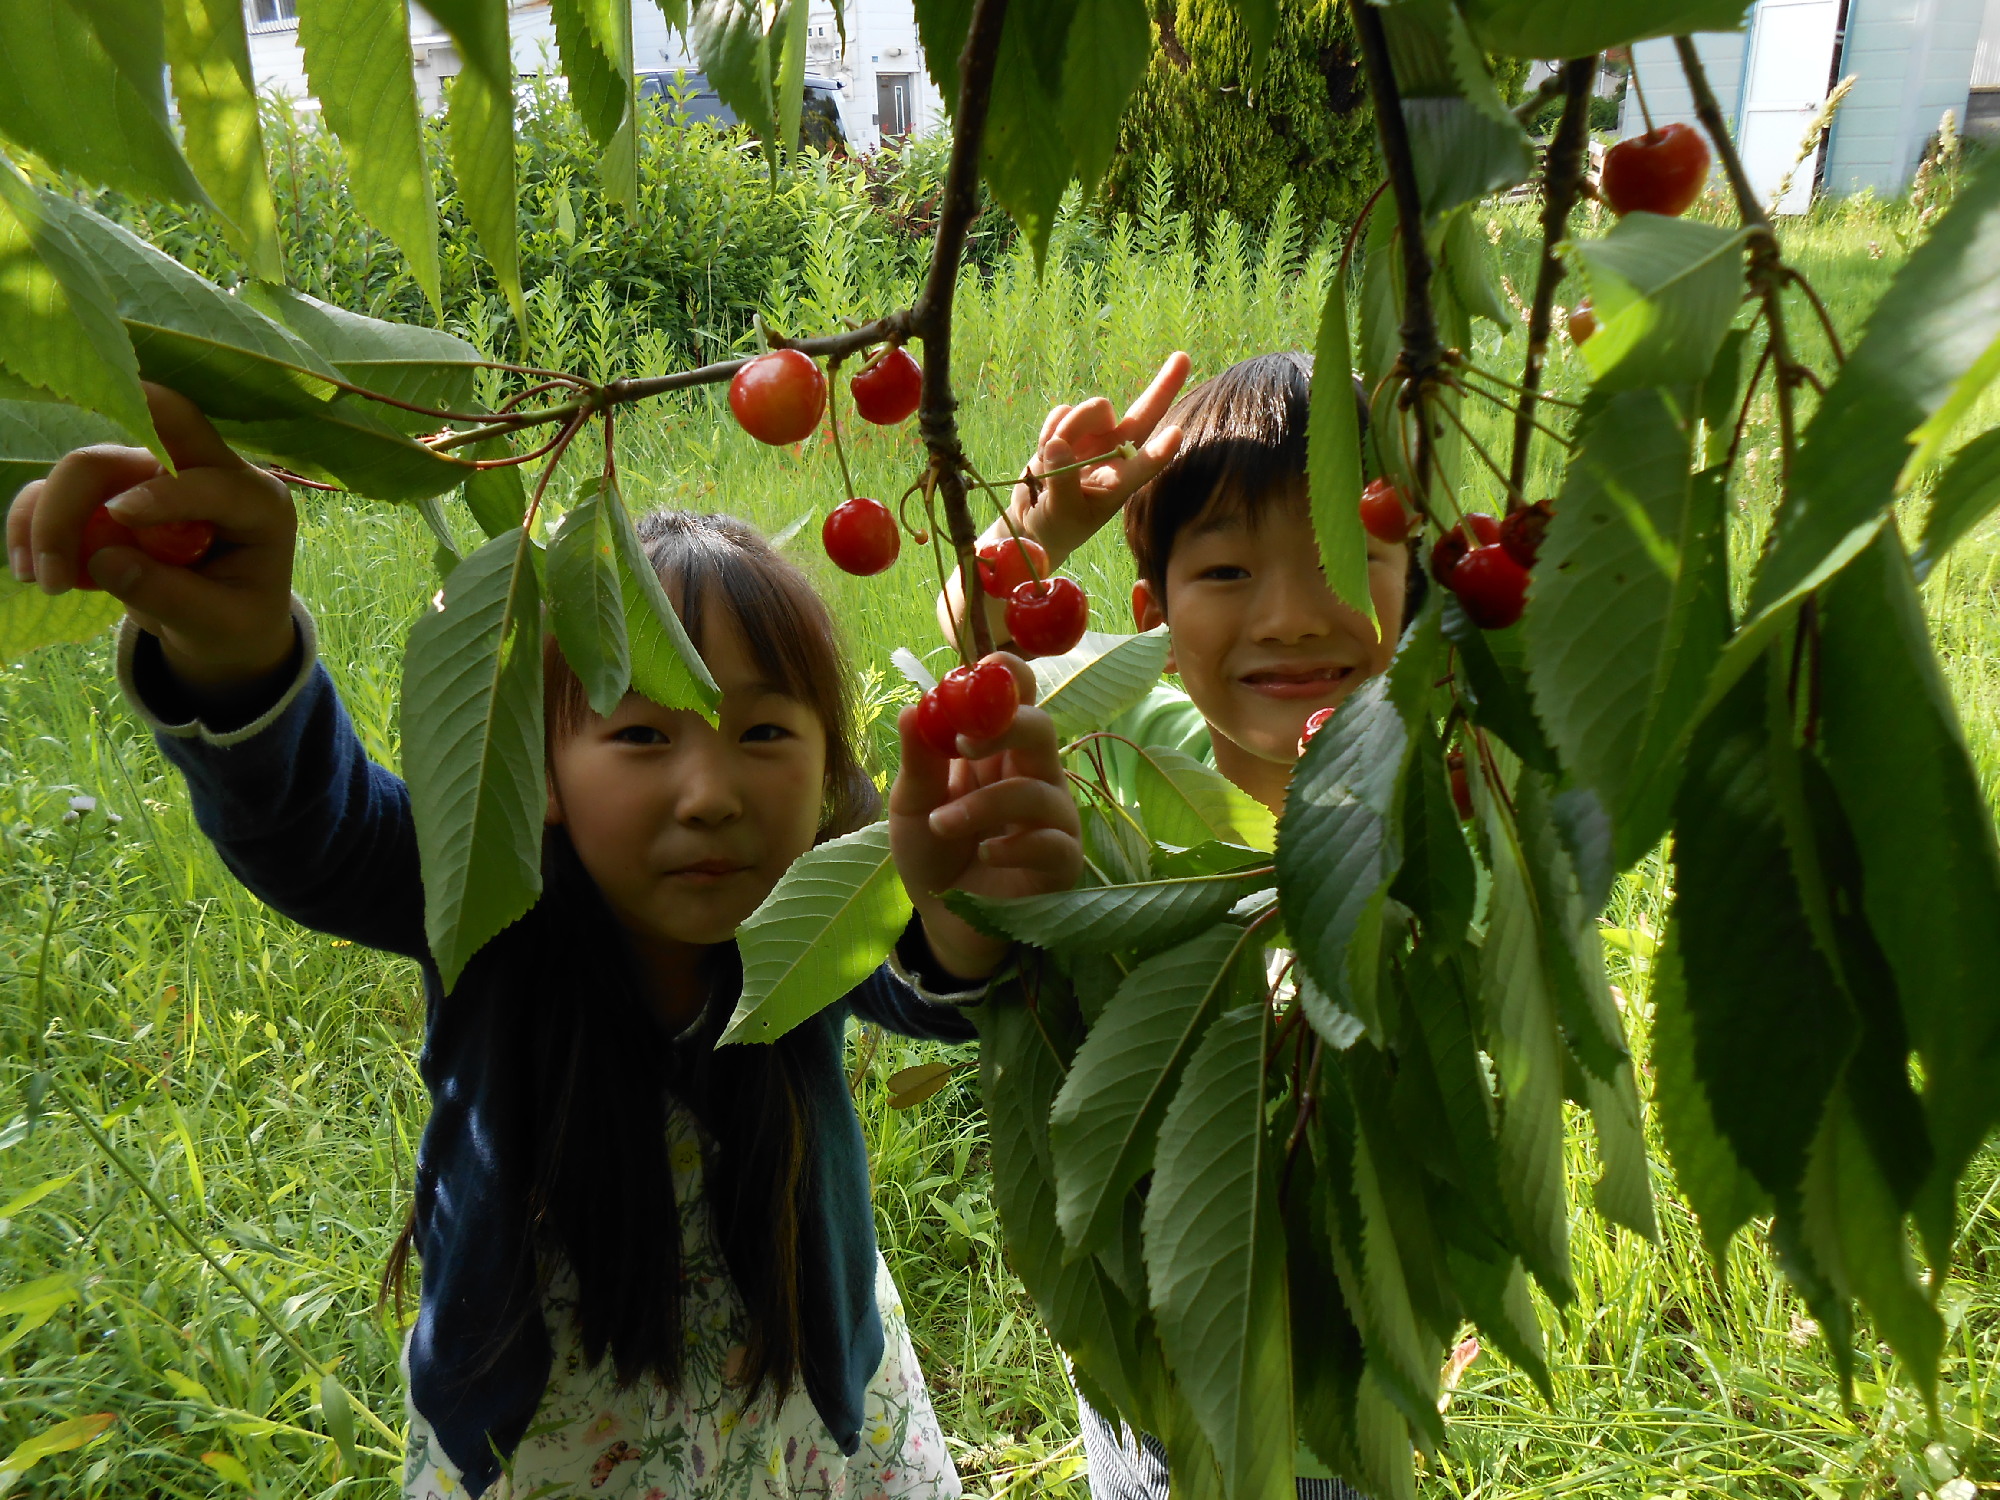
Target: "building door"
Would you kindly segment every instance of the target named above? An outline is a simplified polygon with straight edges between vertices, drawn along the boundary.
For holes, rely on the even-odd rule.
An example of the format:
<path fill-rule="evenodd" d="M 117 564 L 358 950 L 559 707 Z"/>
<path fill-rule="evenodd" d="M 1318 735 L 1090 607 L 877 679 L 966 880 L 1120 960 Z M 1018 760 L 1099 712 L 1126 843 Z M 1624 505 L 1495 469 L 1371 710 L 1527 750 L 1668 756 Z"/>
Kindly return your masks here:
<path fill-rule="evenodd" d="M 1738 133 L 1738 149 L 1747 175 L 1761 202 L 1784 213 L 1802 213 L 1809 207 L 1817 173 L 1817 157 L 1795 167 L 1802 137 L 1829 92 L 1841 6 L 1838 0 L 1763 0 L 1755 7 Z M 1792 180 L 1783 202 L 1773 206 L 1770 201 L 1789 172 Z"/>
<path fill-rule="evenodd" d="M 878 100 L 877 120 L 880 137 L 883 141 L 903 139 L 911 133 L 914 95 L 912 73 L 878 73 L 877 78 Z"/>

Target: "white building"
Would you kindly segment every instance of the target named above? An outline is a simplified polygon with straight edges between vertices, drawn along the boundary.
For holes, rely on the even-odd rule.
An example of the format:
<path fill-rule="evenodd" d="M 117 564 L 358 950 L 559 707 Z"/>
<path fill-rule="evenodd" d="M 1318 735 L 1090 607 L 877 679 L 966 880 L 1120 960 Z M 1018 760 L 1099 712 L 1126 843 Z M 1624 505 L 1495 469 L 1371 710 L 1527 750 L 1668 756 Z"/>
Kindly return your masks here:
<path fill-rule="evenodd" d="M 939 129 L 947 120 L 944 104 L 926 69 L 911 0 L 847 0 L 845 50 L 830 5 L 813 7 L 809 15 L 808 73 L 837 83 L 844 133 L 854 151 L 871 152 L 884 140 Z M 246 0 L 252 62 L 257 86 L 311 102 L 297 37 L 296 0 Z M 440 80 L 459 72 L 460 61 L 448 35 L 419 5 L 411 4 L 411 47 L 420 96 L 426 110 L 440 107 Z M 557 68 L 557 50 L 548 0 L 516 0 L 510 12 L 512 51 L 517 70 L 525 77 Z M 699 67 L 653 4 L 634 5 L 634 61 L 638 72 Z"/>

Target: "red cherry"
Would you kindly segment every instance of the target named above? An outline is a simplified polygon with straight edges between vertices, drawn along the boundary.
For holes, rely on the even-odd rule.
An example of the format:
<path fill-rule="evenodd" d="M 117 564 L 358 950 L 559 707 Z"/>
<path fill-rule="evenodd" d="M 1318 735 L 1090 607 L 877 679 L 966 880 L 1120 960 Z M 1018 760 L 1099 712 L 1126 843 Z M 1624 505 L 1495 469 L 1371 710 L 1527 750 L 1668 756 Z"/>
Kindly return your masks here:
<path fill-rule="evenodd" d="M 1013 723 L 1019 704 L 1019 689 L 1011 670 L 1001 661 L 987 660 L 970 667 L 962 666 L 951 670 L 937 685 L 938 700 L 947 719 L 958 733 L 972 740 L 989 740 L 1001 734 Z"/>
<path fill-rule="evenodd" d="M 137 529 L 136 545 L 154 560 L 173 566 L 192 567 L 204 560 L 216 537 L 216 526 L 207 520 L 186 520 L 160 523 Z"/>
<path fill-rule="evenodd" d="M 1359 504 L 1362 522 L 1368 533 L 1384 543 L 1399 544 L 1407 539 L 1415 519 L 1405 504 L 1401 489 L 1387 478 L 1376 478 L 1363 489 Z"/>
<path fill-rule="evenodd" d="M 938 688 L 934 687 L 924 693 L 918 704 L 916 731 L 919 738 L 936 753 L 947 758 L 958 758 L 957 733 L 940 700 Z"/>
<path fill-rule="evenodd" d="M 84 590 L 98 590 L 102 587 L 91 574 L 89 563 L 96 552 L 108 546 L 138 546 L 135 532 L 111 514 L 104 504 L 100 504 L 87 516 L 82 531 L 78 552 L 80 562 L 74 586 Z"/>
<path fill-rule="evenodd" d="M 978 550 L 978 572 L 983 591 L 991 597 L 1009 599 L 1020 585 L 1033 579 L 1044 579 L 1049 576 L 1050 566 L 1045 549 L 1034 540 L 1010 536 L 983 544 Z"/>
<path fill-rule="evenodd" d="M 1005 610 L 1005 627 L 1016 645 L 1028 656 L 1059 655 L 1073 649 L 1080 641 L 1088 622 L 1088 598 L 1075 580 L 1059 576 L 1048 580 L 1023 582 L 1013 593 Z"/>
<path fill-rule="evenodd" d="M 1699 197 L 1705 185 L 1711 161 L 1710 149 L 1700 133 L 1685 123 L 1676 122 L 1616 144 L 1605 153 L 1601 179 L 1602 194 L 1613 210 L 1621 216 L 1639 210 L 1675 217 L 1686 212 Z"/>
<path fill-rule="evenodd" d="M 896 347 L 879 356 L 850 379 L 850 389 L 857 412 L 866 420 L 877 425 L 896 425 L 908 419 L 918 408 L 921 396 L 922 372 L 919 363 L 903 348 Z"/>
<path fill-rule="evenodd" d="M 1499 542 L 1511 557 L 1524 568 L 1533 568 L 1543 539 L 1554 514 L 1553 500 L 1545 499 L 1509 513 L 1500 525 Z"/>
<path fill-rule="evenodd" d="M 850 574 L 869 576 L 882 572 L 895 562 L 900 550 L 900 533 L 894 517 L 886 507 L 872 498 L 853 497 L 831 510 L 823 524 L 822 537 L 827 556 L 839 567 Z"/>
<path fill-rule="evenodd" d="M 1579 345 L 1589 339 L 1597 329 L 1597 322 L 1590 298 L 1584 298 L 1568 313 L 1567 324 L 1568 335 L 1573 343 Z"/>
<path fill-rule="evenodd" d="M 1460 821 L 1469 821 L 1475 816 L 1464 757 L 1461 751 L 1453 750 L 1448 753 L 1446 760 L 1451 796 Z"/>
<path fill-rule="evenodd" d="M 1525 605 L 1529 574 L 1500 544 L 1475 547 L 1455 567 L 1448 583 L 1468 615 L 1483 629 L 1503 629 L 1519 621 Z"/>
<path fill-rule="evenodd" d="M 1334 708 L 1327 707 L 1316 711 L 1308 718 L 1299 737 L 1298 752 L 1303 755 L 1309 743 L 1335 712 Z"/>
<path fill-rule="evenodd" d="M 728 398 L 733 413 L 744 430 L 758 440 L 773 446 L 802 441 L 814 431 L 824 409 L 827 388 L 823 374 L 812 360 L 799 350 L 783 349 L 749 360 L 739 368 L 730 383 Z"/>
<path fill-rule="evenodd" d="M 1497 543 L 1500 535 L 1499 522 L 1490 514 L 1475 512 L 1465 516 L 1462 523 L 1444 534 L 1433 546 L 1431 556 L 1431 572 L 1439 583 L 1449 585 L 1452 573 L 1473 546 Z M 1473 540 L 1467 540 L 1468 527 Z"/>

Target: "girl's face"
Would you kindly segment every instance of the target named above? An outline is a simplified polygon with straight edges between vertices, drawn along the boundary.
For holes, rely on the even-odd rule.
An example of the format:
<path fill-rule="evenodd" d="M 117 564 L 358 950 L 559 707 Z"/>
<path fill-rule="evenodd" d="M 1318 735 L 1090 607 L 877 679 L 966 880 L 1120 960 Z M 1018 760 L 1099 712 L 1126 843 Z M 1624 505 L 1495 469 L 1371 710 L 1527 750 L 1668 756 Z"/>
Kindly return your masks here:
<path fill-rule="evenodd" d="M 565 825 L 582 863 L 634 939 L 653 956 L 728 941 L 794 861 L 812 846 L 821 821 L 827 742 L 821 722 L 807 706 L 763 679 L 731 613 L 720 608 L 707 611 L 703 655 L 722 692 L 718 727 L 712 727 L 693 712 L 667 710 L 633 691 L 608 719 L 590 713 L 581 729 L 553 746 L 548 823 Z"/>

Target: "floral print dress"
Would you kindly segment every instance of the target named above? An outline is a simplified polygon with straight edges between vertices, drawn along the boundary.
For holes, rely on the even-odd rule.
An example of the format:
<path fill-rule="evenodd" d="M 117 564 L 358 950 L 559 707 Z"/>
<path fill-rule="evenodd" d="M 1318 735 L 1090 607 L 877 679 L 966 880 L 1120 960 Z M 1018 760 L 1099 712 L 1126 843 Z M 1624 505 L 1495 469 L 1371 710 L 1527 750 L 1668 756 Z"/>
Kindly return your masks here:
<path fill-rule="evenodd" d="M 670 1161 L 680 1217 L 685 1277 L 683 1323 L 688 1343 L 680 1391 L 670 1393 L 648 1378 L 620 1390 L 609 1357 L 593 1368 L 584 1357 L 574 1319 L 576 1283 L 567 1266 L 553 1279 L 544 1309 L 554 1350 L 549 1386 L 506 1471 L 483 1500 L 938 1500 L 956 1500 L 962 1493 L 915 1356 L 899 1294 L 878 1254 L 876 1291 L 886 1338 L 884 1358 L 866 1392 L 860 1447 L 852 1457 L 843 1456 L 801 1385 L 781 1397 L 767 1389 L 750 1403 L 730 1379 L 744 1352 L 748 1317 L 714 1236 L 703 1190 L 702 1137 L 692 1114 L 676 1101 L 669 1109 Z M 410 1406 L 404 1500 L 474 1500 L 422 1415 Z"/>

